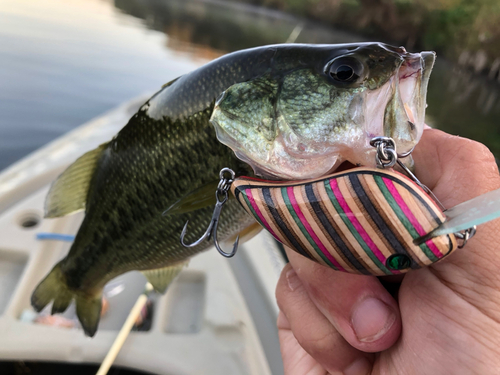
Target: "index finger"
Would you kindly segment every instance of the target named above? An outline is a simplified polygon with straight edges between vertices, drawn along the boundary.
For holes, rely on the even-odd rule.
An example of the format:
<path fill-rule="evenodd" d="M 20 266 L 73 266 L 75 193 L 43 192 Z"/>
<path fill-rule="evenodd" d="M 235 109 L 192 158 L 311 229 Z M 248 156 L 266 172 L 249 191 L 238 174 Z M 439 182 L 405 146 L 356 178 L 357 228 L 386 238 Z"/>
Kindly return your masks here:
<path fill-rule="evenodd" d="M 431 189 L 444 206 L 449 208 L 492 190 L 500 188 L 500 178 L 497 165 L 494 157 L 487 147 L 477 142 L 459 137 L 450 135 L 438 130 L 430 129 L 424 131 L 422 139 L 415 149 L 413 154 L 415 162 L 415 173 L 418 178 Z M 498 312 L 498 301 L 500 297 L 500 256 L 499 248 L 500 218 L 486 223 L 478 226 L 476 235 L 469 241 L 465 247 L 454 252 L 443 261 L 432 265 L 433 270 L 438 278 L 469 302 L 481 310 L 493 314 L 495 319 L 500 319 L 500 312 Z"/>
<path fill-rule="evenodd" d="M 420 141 L 413 152 L 413 156 L 415 163 L 415 173 L 422 183 L 429 187 L 448 209 L 460 203 L 500 187 L 500 180 L 498 170 L 494 157 L 487 147 L 480 143 L 461 137 L 451 135 L 436 129 L 426 129 Z"/>

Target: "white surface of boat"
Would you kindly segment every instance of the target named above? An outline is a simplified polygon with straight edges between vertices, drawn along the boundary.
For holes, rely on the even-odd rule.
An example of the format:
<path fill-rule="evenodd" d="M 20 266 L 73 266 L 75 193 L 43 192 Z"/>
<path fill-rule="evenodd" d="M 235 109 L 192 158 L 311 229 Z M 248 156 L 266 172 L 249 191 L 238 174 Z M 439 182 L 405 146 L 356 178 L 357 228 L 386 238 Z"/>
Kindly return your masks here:
<path fill-rule="evenodd" d="M 70 164 L 85 152 L 112 138 L 146 99 L 142 96 L 74 130 L 23 159 L 0 174 L 0 361 L 48 361 L 86 363 L 100 363 L 104 358 L 133 304 L 144 288 L 146 280 L 139 272 L 130 272 L 111 281 L 105 289 L 109 304 L 109 311 L 102 319 L 96 336 L 92 339 L 85 337 L 82 330 L 47 326 L 24 321 L 19 318 L 31 312 L 30 297 L 36 285 L 67 252 L 70 246 L 68 242 L 37 239 L 36 234 L 41 232 L 75 234 L 83 217 L 83 213 L 57 219 L 42 219 L 44 200 L 51 182 Z M 235 258 L 229 260 L 222 257 L 213 249 L 194 257 L 165 294 L 155 299 L 152 326 L 148 332 L 131 332 L 115 362 L 119 366 L 160 374 L 250 374 L 261 375 L 282 373 L 275 323 L 278 309 L 274 299 L 274 288 L 284 262 L 273 241 L 267 234 L 262 233 L 241 247 Z M 70 309 L 64 316 L 71 318 L 75 314 Z"/>

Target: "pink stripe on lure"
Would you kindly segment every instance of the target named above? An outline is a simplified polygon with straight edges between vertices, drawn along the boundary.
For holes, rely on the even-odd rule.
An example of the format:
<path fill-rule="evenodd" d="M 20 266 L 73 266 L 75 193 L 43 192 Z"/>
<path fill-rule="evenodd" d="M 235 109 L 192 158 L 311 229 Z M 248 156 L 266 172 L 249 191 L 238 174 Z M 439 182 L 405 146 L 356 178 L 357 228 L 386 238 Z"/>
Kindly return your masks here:
<path fill-rule="evenodd" d="M 422 236 L 426 234 L 425 230 L 422 227 L 402 198 L 399 193 L 393 182 L 389 179 L 383 178 L 385 184 L 398 205 L 420 236 Z M 426 242 L 427 245 L 436 257 L 441 258 L 443 255 L 436 246 L 431 239 Z"/>
<path fill-rule="evenodd" d="M 247 189 L 246 188 L 245 193 L 254 211 L 257 215 L 259 218 L 261 222 L 266 228 L 273 236 L 275 239 L 281 242 L 281 240 L 274 232 L 265 219 L 254 199 L 251 189 Z"/>
<path fill-rule="evenodd" d="M 317 236 L 304 216 L 297 202 L 293 191 L 293 187 L 287 187 L 287 193 L 293 208 L 298 217 L 305 228 L 313 240 L 320 249 L 325 256 L 329 259 L 331 263 L 341 271 L 345 271 L 345 269 L 334 259 L 330 253 L 325 247 L 322 242 Z"/>
<path fill-rule="evenodd" d="M 312 260 L 335 269 L 360 274 L 380 275 L 397 274 L 429 265 L 445 257 L 458 248 L 455 235 L 446 234 L 434 237 L 423 246 L 412 241 L 423 233 L 432 233 L 447 217 L 427 194 L 408 178 L 394 171 L 359 167 L 321 178 L 304 181 L 279 182 L 240 178 L 234 180 L 232 190 L 236 198 L 248 212 L 277 239 Z"/>
<path fill-rule="evenodd" d="M 377 246 L 372 240 L 361 224 L 359 222 L 356 217 L 351 210 L 344 198 L 341 192 L 335 179 L 331 179 L 329 182 L 337 200 L 342 208 L 347 217 L 353 225 L 360 235 L 361 237 L 368 246 L 375 256 L 385 265 L 386 258 Z"/>

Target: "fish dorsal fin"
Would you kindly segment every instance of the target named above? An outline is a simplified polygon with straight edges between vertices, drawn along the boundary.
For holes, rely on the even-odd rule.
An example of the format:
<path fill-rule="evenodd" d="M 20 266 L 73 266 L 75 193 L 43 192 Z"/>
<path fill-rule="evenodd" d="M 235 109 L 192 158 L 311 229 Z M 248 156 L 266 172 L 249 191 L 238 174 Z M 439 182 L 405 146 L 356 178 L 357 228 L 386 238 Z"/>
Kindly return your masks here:
<path fill-rule="evenodd" d="M 99 159 L 103 151 L 109 143 L 105 143 L 81 156 L 62 173 L 52 185 L 45 201 L 45 218 L 51 218 L 60 217 L 85 209 L 87 195 L 91 179 L 93 175 Z"/>
<path fill-rule="evenodd" d="M 149 270 L 145 270 L 141 271 L 157 292 L 164 294 L 166 290 L 169 285 L 180 272 L 190 261 L 183 261 L 185 262 L 178 263 L 174 265 L 162 268 Z"/>
<path fill-rule="evenodd" d="M 218 180 L 206 184 L 197 189 L 190 192 L 183 197 L 177 201 L 165 211 L 164 211 L 163 215 L 169 215 L 185 213 L 190 212 L 209 206 L 214 206 L 216 203 L 215 193 L 219 182 Z"/>

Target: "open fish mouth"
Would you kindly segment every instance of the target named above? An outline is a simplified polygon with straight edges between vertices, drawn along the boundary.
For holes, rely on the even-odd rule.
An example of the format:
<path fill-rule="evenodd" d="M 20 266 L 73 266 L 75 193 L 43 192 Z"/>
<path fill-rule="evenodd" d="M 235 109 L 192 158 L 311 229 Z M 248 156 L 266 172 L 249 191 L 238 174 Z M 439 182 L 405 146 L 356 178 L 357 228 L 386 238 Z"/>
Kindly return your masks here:
<path fill-rule="evenodd" d="M 408 54 L 405 58 L 399 70 L 397 84 L 398 92 L 409 129 L 405 137 L 399 132 L 392 130 L 396 128 L 404 129 L 401 123 L 388 124 L 384 124 L 384 133 L 394 135 L 399 139 L 400 147 L 401 145 L 404 149 L 400 151 L 408 152 L 408 147 L 414 147 L 414 144 L 409 145 L 404 143 L 412 143 L 416 140 L 419 140 L 423 131 L 426 104 L 427 88 L 430 75 L 435 59 L 435 52 L 424 52 L 417 54 Z M 405 119 L 396 117 L 397 120 L 404 121 Z M 398 95 L 395 94 L 396 100 Z M 399 110 L 396 107 L 395 111 Z"/>
<path fill-rule="evenodd" d="M 362 113 L 367 114 L 360 120 L 352 120 L 365 129 L 365 137 L 359 140 L 355 146 L 345 150 L 345 157 L 338 161 L 327 174 L 335 171 L 342 162 L 347 161 L 353 165 L 375 166 L 375 150 L 369 145 L 372 138 L 383 135 L 394 139 L 398 153 L 403 154 L 411 152 L 420 139 L 424 129 L 427 89 L 430 76 L 435 60 L 435 53 L 426 51 L 419 53 L 403 53 L 401 63 L 396 73 L 382 86 L 376 90 L 365 92 L 362 98 L 363 104 Z"/>

